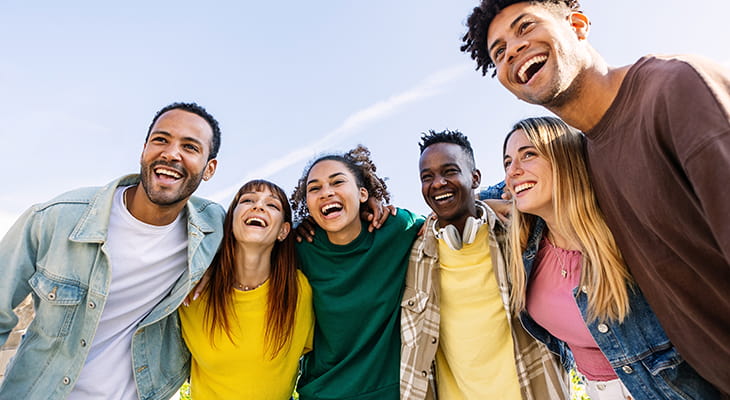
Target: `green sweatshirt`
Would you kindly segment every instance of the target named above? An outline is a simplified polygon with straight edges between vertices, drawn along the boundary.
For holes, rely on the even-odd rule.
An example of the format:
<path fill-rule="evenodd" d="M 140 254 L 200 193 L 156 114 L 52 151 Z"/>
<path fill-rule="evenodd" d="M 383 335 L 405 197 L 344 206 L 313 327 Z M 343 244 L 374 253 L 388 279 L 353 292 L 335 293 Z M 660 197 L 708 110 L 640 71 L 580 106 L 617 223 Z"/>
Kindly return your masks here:
<path fill-rule="evenodd" d="M 305 356 L 298 391 L 301 399 L 331 399 L 386 400 L 399 399 L 400 332 L 400 304 L 411 246 L 423 222 L 422 218 L 406 210 L 399 209 L 396 216 L 390 216 L 382 228 L 369 233 L 364 225 L 359 236 L 347 245 L 332 245 L 323 229 L 317 228 L 313 243 L 303 242 L 298 246 L 303 271 L 311 283 L 316 322 L 314 336 L 314 350 Z"/>

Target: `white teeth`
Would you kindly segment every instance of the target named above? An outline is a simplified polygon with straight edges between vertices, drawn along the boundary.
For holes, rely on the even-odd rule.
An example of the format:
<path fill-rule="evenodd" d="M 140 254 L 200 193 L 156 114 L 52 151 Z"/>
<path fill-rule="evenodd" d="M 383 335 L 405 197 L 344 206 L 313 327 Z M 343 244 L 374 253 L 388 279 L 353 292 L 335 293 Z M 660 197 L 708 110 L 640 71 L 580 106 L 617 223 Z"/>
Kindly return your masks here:
<path fill-rule="evenodd" d="M 526 72 L 533 64 L 547 61 L 547 56 L 541 55 L 542 56 L 537 56 L 530 59 L 522 65 L 518 72 L 518 79 L 523 83 L 527 82 Z"/>
<path fill-rule="evenodd" d="M 266 222 L 262 219 L 257 217 L 252 217 L 248 219 L 245 222 L 246 225 L 251 225 L 255 223 L 260 226 L 265 227 L 267 226 Z"/>
<path fill-rule="evenodd" d="M 444 193 L 446 194 L 439 195 L 434 197 L 435 200 L 438 201 L 443 200 L 448 198 L 453 197 L 453 193 Z"/>
<path fill-rule="evenodd" d="M 342 209 L 342 207 L 341 205 L 336 203 L 332 203 L 332 204 L 325 205 L 325 206 L 321 208 L 321 212 L 326 215 L 334 209 Z"/>
<path fill-rule="evenodd" d="M 535 186 L 535 183 L 523 183 L 514 187 L 514 189 L 515 193 L 520 193 L 520 192 L 533 187 Z"/>
<path fill-rule="evenodd" d="M 174 171 L 166 169 L 159 168 L 154 170 L 154 172 L 161 175 L 166 175 L 174 178 L 177 179 L 181 178 L 180 174 Z"/>

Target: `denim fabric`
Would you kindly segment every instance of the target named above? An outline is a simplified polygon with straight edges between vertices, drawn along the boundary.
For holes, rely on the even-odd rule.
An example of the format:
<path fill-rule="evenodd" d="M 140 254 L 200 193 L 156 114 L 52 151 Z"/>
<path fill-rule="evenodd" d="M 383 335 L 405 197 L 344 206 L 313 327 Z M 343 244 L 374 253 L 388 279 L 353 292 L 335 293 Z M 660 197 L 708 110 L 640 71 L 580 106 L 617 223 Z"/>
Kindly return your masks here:
<path fill-rule="evenodd" d="M 620 379 L 636 399 L 719 399 L 720 395 L 715 388 L 703 379 L 685 362 L 669 340 L 659 322 L 638 288 L 636 287 L 629 290 L 631 311 L 622 323 L 595 321 L 586 323 L 592 336 Z M 549 349 L 559 355 L 566 370 L 575 364 L 567 344 L 550 334 L 533 320 L 526 312 L 522 312 L 520 318 L 526 330 L 536 338 L 547 345 Z M 543 220 L 538 219 L 535 229 L 531 232 L 527 248 L 522 254 L 527 276 L 531 273 L 540 241 L 546 226 Z M 588 321 L 587 310 L 587 288 L 576 288 L 574 290 L 577 305 L 583 317 L 584 321 Z"/>
<path fill-rule="evenodd" d="M 494 199 L 500 199 L 505 187 L 505 182 L 503 181 L 494 185 L 480 190 L 478 194 L 479 194 L 479 200 Z"/>
<path fill-rule="evenodd" d="M 47 203 L 34 206 L 25 212 L 0 242 L 0 267 L 3 277 L 0 281 L 0 344 L 4 343 L 17 321 L 12 309 L 28 295 L 32 295 L 36 315 L 7 370 L 0 392 L 1 399 L 61 399 L 68 395 L 84 364 L 109 292 L 111 270 L 104 246 L 114 190 L 119 186 L 131 185 L 140 181 L 137 175 L 129 175 L 102 188 L 79 189 L 62 195 Z M 216 203 L 192 197 L 187 205 L 188 251 L 188 269 L 176 283 L 171 291 L 141 322 L 134 336 L 131 351 L 138 393 L 141 399 L 169 399 L 178 389 L 189 374 L 190 355 L 181 339 L 180 324 L 176 309 L 209 265 L 222 237 L 223 208 Z"/>

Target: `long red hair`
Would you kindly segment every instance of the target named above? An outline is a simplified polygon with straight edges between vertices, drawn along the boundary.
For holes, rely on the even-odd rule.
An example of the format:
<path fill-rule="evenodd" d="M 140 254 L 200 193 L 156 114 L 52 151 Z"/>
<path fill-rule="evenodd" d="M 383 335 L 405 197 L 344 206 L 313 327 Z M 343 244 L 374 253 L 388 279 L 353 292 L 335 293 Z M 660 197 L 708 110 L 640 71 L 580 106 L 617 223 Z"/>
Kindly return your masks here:
<path fill-rule="evenodd" d="M 209 325 L 210 339 L 213 346 L 216 331 L 220 329 L 233 341 L 231 334 L 231 316 L 235 317 L 235 310 L 232 306 L 236 281 L 235 256 L 236 239 L 233 234 L 233 211 L 237 205 L 242 194 L 248 192 L 268 190 L 281 201 L 284 222 L 292 223 L 292 211 L 285 192 L 278 186 L 266 180 L 252 180 L 243 185 L 232 200 L 225 218 L 223 239 L 210 267 L 210 280 L 203 292 L 208 296 L 203 320 Z M 271 254 L 271 269 L 269 284 L 265 330 L 265 344 L 273 359 L 287 344 L 292 336 L 299 290 L 297 274 L 298 264 L 293 234 L 289 234 L 283 241 L 276 241 Z"/>

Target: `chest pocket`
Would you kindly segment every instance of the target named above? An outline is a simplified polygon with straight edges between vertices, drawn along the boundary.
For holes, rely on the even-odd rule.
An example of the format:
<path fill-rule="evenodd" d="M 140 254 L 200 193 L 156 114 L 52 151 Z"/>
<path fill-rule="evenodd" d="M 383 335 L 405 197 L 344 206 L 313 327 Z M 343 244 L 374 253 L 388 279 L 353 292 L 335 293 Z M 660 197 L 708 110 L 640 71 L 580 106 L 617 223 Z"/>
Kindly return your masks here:
<path fill-rule="evenodd" d="M 50 337 L 61 337 L 68 334 L 75 314 L 86 293 L 85 289 L 76 284 L 47 277 L 41 272 L 36 272 L 28 281 L 35 294 L 35 309 L 36 315 L 31 327 Z"/>
<path fill-rule="evenodd" d="M 423 331 L 423 327 L 426 317 L 426 311 L 428 299 L 428 294 L 422 291 L 418 291 L 411 287 L 406 286 L 401 304 L 401 322 L 402 340 L 404 344 L 412 347 L 416 345 L 418 338 Z"/>

